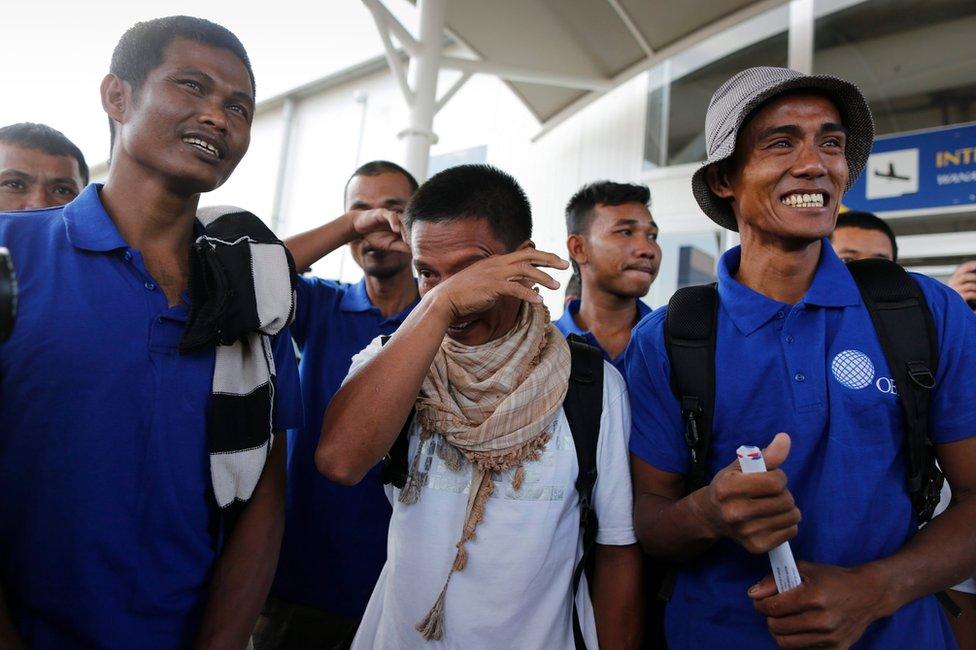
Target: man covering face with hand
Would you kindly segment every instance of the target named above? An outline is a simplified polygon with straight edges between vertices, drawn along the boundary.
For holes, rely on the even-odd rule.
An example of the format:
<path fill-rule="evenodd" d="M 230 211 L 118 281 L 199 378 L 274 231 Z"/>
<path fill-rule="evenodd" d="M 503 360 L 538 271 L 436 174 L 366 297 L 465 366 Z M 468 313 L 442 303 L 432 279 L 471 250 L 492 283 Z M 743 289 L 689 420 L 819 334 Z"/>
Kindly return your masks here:
<path fill-rule="evenodd" d="M 419 188 L 405 214 L 422 300 L 385 345 L 378 339 L 354 359 L 350 374 L 326 411 L 315 462 L 333 480 L 356 484 L 387 452 L 393 454 L 406 421 L 408 475 L 401 489 L 391 489 L 390 553 L 361 623 L 353 648 L 422 649 L 437 640 L 442 647 L 572 648 L 574 599 L 579 612 L 580 635 L 588 647 L 631 648 L 638 642 L 640 560 L 632 530 L 630 484 L 625 451 L 629 417 L 623 380 L 610 364 L 603 364 L 603 404 L 595 462 L 597 477 L 593 495 L 598 522 L 593 583 L 573 593 L 573 576 L 581 546 L 580 499 L 574 487 L 579 464 L 564 410 L 570 381 L 571 351 L 531 286 L 559 287 L 543 268 L 566 268 L 568 263 L 531 245 L 531 211 L 524 193 L 512 177 L 490 166 L 466 165 L 440 172 Z"/>

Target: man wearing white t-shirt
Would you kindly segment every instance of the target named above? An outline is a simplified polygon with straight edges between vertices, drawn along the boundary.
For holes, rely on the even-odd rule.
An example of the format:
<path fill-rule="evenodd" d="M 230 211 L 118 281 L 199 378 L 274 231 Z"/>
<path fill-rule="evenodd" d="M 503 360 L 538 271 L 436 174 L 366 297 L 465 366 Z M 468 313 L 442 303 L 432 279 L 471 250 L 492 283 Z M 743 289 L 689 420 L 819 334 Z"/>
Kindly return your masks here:
<path fill-rule="evenodd" d="M 364 614 L 353 648 L 572 648 L 574 597 L 586 648 L 634 648 L 640 643 L 640 558 L 632 523 L 632 499 L 627 449 L 630 415 L 625 386 L 618 372 L 605 363 L 602 412 L 596 454 L 597 481 L 592 495 L 598 520 L 593 583 L 572 594 L 572 573 L 582 552 L 579 497 L 575 488 L 579 464 L 563 406 L 570 373 L 570 347 L 551 323 L 533 284 L 555 289 L 559 284 L 538 267 L 566 268 L 568 263 L 531 245 L 531 210 L 522 190 L 510 176 L 486 165 L 449 168 L 420 187 L 407 209 L 405 232 L 413 251 L 422 300 L 384 347 L 378 339 L 354 359 L 350 374 L 326 411 L 315 462 L 330 479 L 353 485 L 389 451 L 413 412 L 409 444 L 409 477 L 403 489 L 389 489 L 393 507 L 386 564 Z"/>

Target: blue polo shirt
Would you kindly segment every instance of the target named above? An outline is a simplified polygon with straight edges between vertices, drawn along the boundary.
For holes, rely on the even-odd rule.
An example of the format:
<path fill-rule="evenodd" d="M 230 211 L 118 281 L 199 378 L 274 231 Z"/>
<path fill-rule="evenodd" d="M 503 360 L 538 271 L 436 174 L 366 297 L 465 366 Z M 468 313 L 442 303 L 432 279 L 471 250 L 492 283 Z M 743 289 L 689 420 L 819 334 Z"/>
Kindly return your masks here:
<path fill-rule="evenodd" d="M 185 304 L 172 308 L 144 266 L 140 252 L 126 244 L 99 200 L 100 186 L 90 185 L 67 206 L 29 212 L 0 214 L 0 244 L 11 249 L 20 285 L 19 314 L 12 338 L 0 346 L 0 579 L 11 614 L 28 648 L 178 648 L 191 646 L 201 618 L 210 576 L 220 550 L 215 530 L 218 518 L 209 469 L 207 426 L 214 364 L 214 350 L 180 356 L 176 349 L 189 313 Z M 273 346 L 277 365 L 276 428 L 300 425 L 301 409 L 296 363 L 288 335 L 281 335 Z"/>
<path fill-rule="evenodd" d="M 734 460 L 738 445 L 766 446 L 780 430 L 790 433 L 793 445 L 783 468 L 803 519 L 791 544 L 795 559 L 851 567 L 894 554 L 914 535 L 916 524 L 907 490 L 901 411 L 877 336 L 852 277 L 825 239 L 814 280 L 806 295 L 796 305 L 781 304 L 748 288 L 734 278 L 740 259 L 739 247 L 726 252 L 719 265 L 715 416 L 707 479 Z M 752 555 L 730 540 L 723 540 L 681 569 L 665 616 L 669 648 L 725 647 L 731 641 L 742 648 L 775 648 L 764 620 L 753 608 L 746 589 L 771 572 L 766 555 Z M 665 309 L 658 309 L 636 326 L 627 357 L 627 375 L 633 414 L 631 453 L 660 470 L 685 474 L 690 458 L 684 441 L 680 407 L 669 384 L 670 367 L 663 340 Z M 976 321 L 957 293 L 931 278 L 917 276 L 932 312 L 939 339 L 938 383 L 931 402 L 931 435 L 936 443 L 950 443 L 976 434 L 976 414 L 969 380 L 976 365 Z M 946 620 L 933 596 L 907 604 L 894 615 L 870 625 L 856 648 L 955 648 Z"/>
<path fill-rule="evenodd" d="M 315 468 L 314 457 L 325 410 L 347 373 L 353 357 L 378 336 L 393 334 L 415 305 L 389 318 L 384 318 L 367 294 L 365 280 L 351 286 L 305 276 L 300 280 L 296 318 L 291 331 L 303 355 L 299 366 L 305 407 L 305 427 L 289 431 L 288 488 L 285 535 L 272 594 L 279 597 L 349 618 L 360 618 L 386 559 L 387 531 L 392 509 L 383 489 L 380 466 L 374 467 L 358 485 L 352 487 L 339 485 L 323 477 Z"/>
<path fill-rule="evenodd" d="M 575 319 L 579 311 L 581 303 L 581 299 L 574 299 L 567 306 L 563 314 L 554 324 L 566 337 L 572 334 L 580 335 L 591 345 L 601 350 L 605 359 L 613 365 L 625 376 L 625 366 L 626 350 L 612 360 L 591 332 L 581 329 Z M 638 322 L 652 311 L 650 307 L 638 298 L 636 302 L 638 313 Z"/>

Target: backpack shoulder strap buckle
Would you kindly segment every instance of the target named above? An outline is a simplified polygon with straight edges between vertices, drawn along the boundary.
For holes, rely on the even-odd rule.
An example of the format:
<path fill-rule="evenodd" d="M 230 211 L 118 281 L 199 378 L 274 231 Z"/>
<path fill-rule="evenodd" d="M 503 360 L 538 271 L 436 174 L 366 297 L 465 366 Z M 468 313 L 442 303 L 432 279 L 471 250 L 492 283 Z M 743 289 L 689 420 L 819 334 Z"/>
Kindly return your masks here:
<path fill-rule="evenodd" d="M 911 361 L 907 363 L 908 374 L 913 382 L 922 388 L 927 389 L 931 389 L 935 387 L 936 381 L 934 374 L 924 362 L 918 361 Z"/>

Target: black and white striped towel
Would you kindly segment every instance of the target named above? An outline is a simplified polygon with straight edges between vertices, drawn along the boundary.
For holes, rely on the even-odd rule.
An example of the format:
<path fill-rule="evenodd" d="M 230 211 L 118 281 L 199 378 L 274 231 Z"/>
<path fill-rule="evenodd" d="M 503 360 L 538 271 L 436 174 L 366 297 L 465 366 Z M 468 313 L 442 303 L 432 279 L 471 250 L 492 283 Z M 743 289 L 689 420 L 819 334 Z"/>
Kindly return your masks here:
<path fill-rule="evenodd" d="M 209 433 L 210 466 L 214 495 L 223 515 L 224 535 L 229 533 L 257 485 L 273 441 L 275 369 L 270 338 L 291 324 L 294 316 L 297 279 L 293 260 L 286 247 L 257 216 L 238 208 L 221 206 L 198 210 L 197 217 L 206 231 L 194 241 L 191 254 L 189 321 L 180 343 L 181 353 L 216 346 Z"/>

